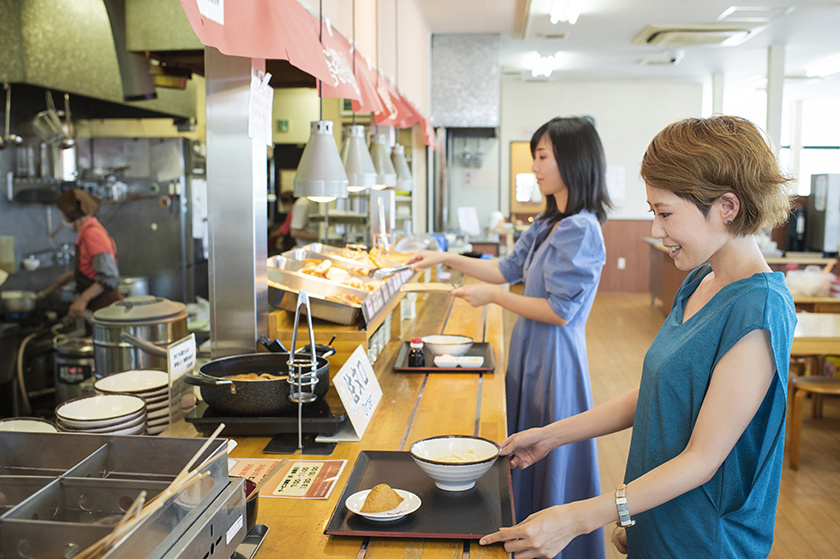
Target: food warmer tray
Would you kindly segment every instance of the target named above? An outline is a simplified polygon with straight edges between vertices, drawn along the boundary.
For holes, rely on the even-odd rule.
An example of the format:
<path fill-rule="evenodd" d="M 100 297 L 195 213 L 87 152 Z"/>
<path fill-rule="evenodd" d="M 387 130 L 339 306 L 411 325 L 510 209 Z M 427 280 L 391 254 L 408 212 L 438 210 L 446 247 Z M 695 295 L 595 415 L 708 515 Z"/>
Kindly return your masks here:
<path fill-rule="evenodd" d="M 508 459 L 498 459 L 490 470 L 478 480 L 473 488 L 465 491 L 451 492 L 438 489 L 433 482 L 416 464 L 408 452 L 390 451 L 361 451 L 325 531 L 327 535 L 438 539 L 478 539 L 487 534 L 495 532 L 501 527 L 515 525 Z M 406 490 L 418 496 L 422 503 L 418 510 L 395 521 L 370 521 L 349 511 L 345 505 L 346 499 L 357 491 L 371 488 L 380 483 L 385 483 L 394 488 Z"/>
<path fill-rule="evenodd" d="M 80 552 L 111 532 L 127 508 L 143 489 L 147 491 L 149 499 L 167 487 L 205 443 L 207 439 L 58 433 L 0 432 L 0 492 L 7 496 L 0 510 L 0 555 L 7 557 L 63 557 Z M 116 559 L 151 558 L 203 558 L 212 547 L 229 557 L 246 536 L 244 526 L 245 500 L 243 479 L 228 477 L 226 439 L 217 439 L 196 460 L 210 476 L 178 493 L 126 535 L 105 557 Z M 225 535 L 220 543 L 206 536 L 211 532 Z M 184 546 L 184 537 L 189 537 L 190 546 Z"/>
<path fill-rule="evenodd" d="M 309 293 L 312 316 L 331 322 L 346 325 L 356 325 L 360 314 L 365 323 L 370 323 L 374 318 L 400 291 L 400 287 L 415 274 L 409 270 L 403 270 L 385 279 L 375 291 L 371 292 L 350 287 L 325 279 L 291 270 L 289 260 L 299 258 L 325 259 L 324 254 L 306 251 L 305 247 L 282 254 L 281 258 L 273 257 L 267 260 L 267 273 L 269 292 L 269 302 L 272 306 L 292 312 L 296 311 L 297 297 L 300 290 L 305 290 Z M 325 298 L 336 294 L 348 294 L 361 298 L 361 305 L 347 304 Z M 354 260 L 343 259 L 349 262 L 360 264 Z M 325 247 L 338 252 L 340 249 Z"/>
<path fill-rule="evenodd" d="M 327 245 L 320 243 L 311 243 L 301 247 L 297 247 L 283 253 L 281 255 L 297 260 L 302 261 L 306 259 L 329 259 L 344 268 L 350 270 L 356 270 L 363 274 L 366 274 L 377 267 L 346 256 L 344 249 Z M 380 258 L 384 266 L 396 266 L 398 263 L 389 259 Z"/>
<path fill-rule="evenodd" d="M 430 373 L 440 372 L 471 373 L 493 373 L 495 368 L 492 347 L 490 343 L 477 342 L 472 345 L 465 355 L 474 357 L 479 356 L 484 357 L 484 362 L 481 367 L 439 367 L 434 364 L 434 356 L 428 349 L 423 348 L 425 367 L 410 367 L 408 364 L 408 358 L 410 350 L 410 342 L 403 342 L 400 348 L 395 361 L 394 372 L 401 372 Z"/>
<path fill-rule="evenodd" d="M 362 311 L 362 305 L 347 304 L 325 298 L 334 295 L 351 295 L 357 297 L 362 301 L 372 294 L 365 291 L 346 286 L 314 276 L 272 267 L 270 261 L 267 271 L 269 294 L 269 305 L 295 313 L 299 291 L 304 290 L 308 292 L 311 312 L 313 317 L 344 325 L 353 325 L 358 322 Z"/>

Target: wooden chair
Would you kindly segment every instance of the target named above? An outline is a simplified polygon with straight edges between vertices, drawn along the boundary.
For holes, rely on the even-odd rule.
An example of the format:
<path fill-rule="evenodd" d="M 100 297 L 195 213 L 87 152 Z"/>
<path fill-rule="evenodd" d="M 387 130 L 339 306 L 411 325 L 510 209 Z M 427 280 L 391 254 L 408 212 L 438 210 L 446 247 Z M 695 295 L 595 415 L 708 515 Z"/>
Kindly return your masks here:
<path fill-rule="evenodd" d="M 790 389 L 789 448 L 789 465 L 791 469 L 797 470 L 799 465 L 799 452 L 802 417 L 802 403 L 807 393 L 811 394 L 813 399 L 812 406 L 812 417 L 817 419 L 822 417 L 822 399 L 823 395 L 840 396 L 840 378 L 813 376 L 796 376 L 791 379 Z"/>

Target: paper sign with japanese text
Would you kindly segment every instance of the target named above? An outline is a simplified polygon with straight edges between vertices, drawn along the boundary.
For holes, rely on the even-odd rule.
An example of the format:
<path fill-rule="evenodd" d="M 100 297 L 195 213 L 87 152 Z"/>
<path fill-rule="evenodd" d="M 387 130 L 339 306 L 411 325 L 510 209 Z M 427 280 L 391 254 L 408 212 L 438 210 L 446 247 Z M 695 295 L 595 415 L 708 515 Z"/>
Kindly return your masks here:
<path fill-rule="evenodd" d="M 306 499 L 328 499 L 346 464 L 347 460 L 279 460 L 238 458 L 229 460 L 229 475 L 250 479 L 259 485 L 267 475 L 268 478 L 258 492 L 261 497 L 272 497 Z M 274 468 L 279 464 L 280 468 Z"/>
<path fill-rule="evenodd" d="M 347 414 L 349 422 L 345 421 L 341 428 L 336 434 L 329 436 L 318 436 L 315 441 L 357 441 L 361 439 L 382 396 L 382 391 L 367 355 L 365 348 L 360 344 L 337 373 L 332 380 Z"/>
<path fill-rule="evenodd" d="M 194 333 L 167 346 L 167 365 L 169 377 L 170 426 L 181 419 L 186 413 L 196 406 L 195 394 L 191 387 L 185 383 L 184 376 L 194 370 L 196 363 L 197 348 Z"/>

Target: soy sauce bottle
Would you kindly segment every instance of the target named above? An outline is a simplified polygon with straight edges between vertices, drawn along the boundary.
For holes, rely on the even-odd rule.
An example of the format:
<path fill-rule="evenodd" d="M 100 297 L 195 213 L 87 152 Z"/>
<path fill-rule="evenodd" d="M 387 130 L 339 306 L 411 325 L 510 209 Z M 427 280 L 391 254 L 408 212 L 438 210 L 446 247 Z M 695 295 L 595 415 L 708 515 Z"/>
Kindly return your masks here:
<path fill-rule="evenodd" d="M 413 337 L 410 342 L 410 351 L 408 357 L 408 367 L 424 367 L 425 365 L 422 339 L 418 337 Z"/>

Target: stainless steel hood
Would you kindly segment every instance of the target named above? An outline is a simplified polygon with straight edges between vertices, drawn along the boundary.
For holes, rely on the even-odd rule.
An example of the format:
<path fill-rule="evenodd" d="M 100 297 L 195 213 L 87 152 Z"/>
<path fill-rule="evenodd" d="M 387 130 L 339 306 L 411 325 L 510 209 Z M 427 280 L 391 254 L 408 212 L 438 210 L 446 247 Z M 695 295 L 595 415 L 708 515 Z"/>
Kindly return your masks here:
<path fill-rule="evenodd" d="M 44 90 L 71 94 L 74 118 L 194 118 L 196 111 L 194 89 L 173 90 L 149 87 L 148 58 L 126 50 L 124 0 L 99 0 L 0 0 L 0 51 L 3 55 L 0 65 L 0 82 L 15 83 L 12 104 L 14 113 L 24 118 L 44 109 Z M 145 98 L 149 100 L 127 102 L 125 99 Z M 113 26 L 109 14 L 115 19 Z"/>

